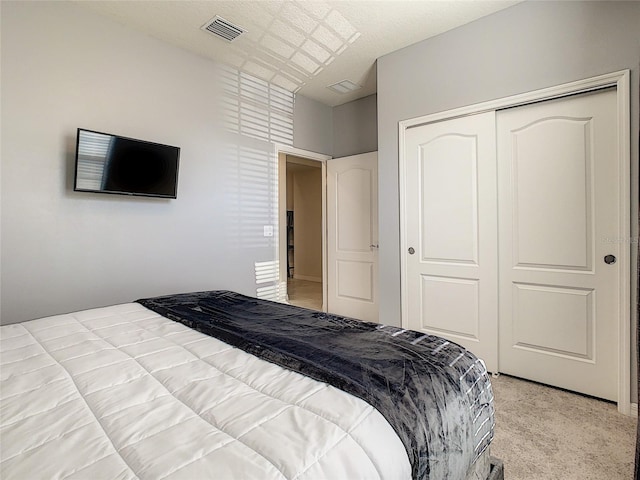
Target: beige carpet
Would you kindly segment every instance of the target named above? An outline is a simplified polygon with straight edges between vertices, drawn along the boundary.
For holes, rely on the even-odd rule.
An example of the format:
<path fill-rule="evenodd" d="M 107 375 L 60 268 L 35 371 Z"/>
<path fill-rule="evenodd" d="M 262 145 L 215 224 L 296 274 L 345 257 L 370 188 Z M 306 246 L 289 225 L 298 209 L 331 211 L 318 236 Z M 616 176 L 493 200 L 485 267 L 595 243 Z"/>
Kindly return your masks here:
<path fill-rule="evenodd" d="M 493 455 L 503 460 L 506 480 L 632 480 L 633 476 L 636 428 L 636 419 L 619 414 L 616 405 L 502 375 L 492 379 L 496 410 L 496 424 L 495 437 L 491 449 Z"/>

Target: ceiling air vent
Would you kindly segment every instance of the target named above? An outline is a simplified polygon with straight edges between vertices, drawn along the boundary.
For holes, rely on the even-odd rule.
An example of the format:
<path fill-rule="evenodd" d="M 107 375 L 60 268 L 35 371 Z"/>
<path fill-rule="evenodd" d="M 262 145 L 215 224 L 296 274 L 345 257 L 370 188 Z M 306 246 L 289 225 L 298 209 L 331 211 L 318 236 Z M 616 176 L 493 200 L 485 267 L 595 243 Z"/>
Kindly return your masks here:
<path fill-rule="evenodd" d="M 220 17 L 216 16 L 210 21 L 205 24 L 202 29 L 223 39 L 230 42 L 232 41 L 242 34 L 245 30 L 239 26 L 235 25 Z"/>
<path fill-rule="evenodd" d="M 337 93 L 342 94 L 348 93 L 357 90 L 361 88 L 361 86 L 354 83 L 348 80 L 343 80 L 343 81 L 335 83 L 331 85 L 327 86 L 327 88 Z"/>

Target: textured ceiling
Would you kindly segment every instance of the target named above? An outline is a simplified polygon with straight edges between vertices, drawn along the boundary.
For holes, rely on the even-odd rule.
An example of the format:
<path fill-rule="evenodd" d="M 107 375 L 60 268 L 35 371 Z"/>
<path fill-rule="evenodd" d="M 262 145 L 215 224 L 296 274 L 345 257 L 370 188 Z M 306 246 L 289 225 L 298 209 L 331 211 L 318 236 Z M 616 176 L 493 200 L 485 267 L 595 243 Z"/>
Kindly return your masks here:
<path fill-rule="evenodd" d="M 414 0 L 317 0 L 203 1 L 131 0 L 127 1 L 79 1 L 79 5 L 111 17 L 126 25 L 172 44 L 236 68 L 331 106 L 339 105 L 376 92 L 375 62 L 378 57 L 467 23 L 515 4 L 518 0 L 492 1 L 488 0 L 444 1 Z M 244 29 L 245 33 L 230 43 L 200 29 L 217 15 Z M 344 95 L 326 88 L 345 79 L 362 87 Z"/>

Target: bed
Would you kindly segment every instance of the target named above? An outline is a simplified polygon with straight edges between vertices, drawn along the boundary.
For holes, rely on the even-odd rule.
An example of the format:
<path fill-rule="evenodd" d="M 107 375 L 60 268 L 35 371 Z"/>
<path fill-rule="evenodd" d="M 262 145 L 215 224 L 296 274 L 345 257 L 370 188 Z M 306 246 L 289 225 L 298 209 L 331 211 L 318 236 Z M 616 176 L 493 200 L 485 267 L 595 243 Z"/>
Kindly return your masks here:
<path fill-rule="evenodd" d="M 103 479 L 357 479 L 362 478 L 451 480 L 501 478 L 501 470 L 488 454 L 495 422 L 490 381 L 483 363 L 461 347 L 437 337 L 250 298 L 233 292 L 218 291 L 168 296 L 39 319 L 0 327 L 0 477 L 5 480 L 30 478 Z M 382 359 L 379 345 L 364 353 L 353 347 L 356 333 L 416 356 L 438 374 L 429 379 L 431 408 L 426 409 L 412 395 L 392 393 L 425 379 L 406 358 L 399 362 Z M 344 366 L 366 364 L 352 356 L 375 357 L 359 374 Z M 319 335 L 327 338 L 329 355 L 315 348 Z M 340 352 L 340 342 L 347 337 L 348 352 Z M 375 382 L 384 392 L 367 393 Z M 385 380 L 377 377 L 382 369 L 392 374 Z M 412 372 L 392 373 L 397 366 Z"/>

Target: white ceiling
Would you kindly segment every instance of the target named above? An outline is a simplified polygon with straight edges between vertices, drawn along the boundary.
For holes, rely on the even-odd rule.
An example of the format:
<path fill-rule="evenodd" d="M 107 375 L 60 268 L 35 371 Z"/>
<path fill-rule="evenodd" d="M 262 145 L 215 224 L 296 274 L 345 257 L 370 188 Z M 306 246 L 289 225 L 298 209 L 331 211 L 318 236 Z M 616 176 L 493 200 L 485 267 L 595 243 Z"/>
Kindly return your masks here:
<path fill-rule="evenodd" d="M 376 92 L 376 59 L 388 53 L 457 27 L 515 4 L 520 0 L 467 0 L 463 1 L 403 0 L 271 0 L 201 1 L 132 0 L 128 1 L 79 1 L 79 5 L 111 17 L 126 25 L 172 44 L 236 68 L 331 106 L 339 105 Z M 217 15 L 244 29 L 245 33 L 230 43 L 200 29 Z M 363 88 L 344 94 L 336 93 L 325 87 L 347 79 Z"/>

